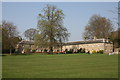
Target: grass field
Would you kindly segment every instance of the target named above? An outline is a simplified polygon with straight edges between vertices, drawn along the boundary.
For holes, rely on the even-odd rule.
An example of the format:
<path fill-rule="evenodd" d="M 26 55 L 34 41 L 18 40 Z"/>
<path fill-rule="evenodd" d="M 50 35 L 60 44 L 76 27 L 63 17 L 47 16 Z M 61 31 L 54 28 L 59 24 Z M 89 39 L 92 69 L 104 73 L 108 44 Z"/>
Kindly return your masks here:
<path fill-rule="evenodd" d="M 3 72 L 2 77 L 5 78 L 117 78 L 118 76 L 118 55 L 114 55 L 98 54 L 93 54 L 89 55 L 85 54 L 59 54 L 57 55 L 26 55 L 8 56 L 3 56 L 2 63 L 3 61 Z"/>

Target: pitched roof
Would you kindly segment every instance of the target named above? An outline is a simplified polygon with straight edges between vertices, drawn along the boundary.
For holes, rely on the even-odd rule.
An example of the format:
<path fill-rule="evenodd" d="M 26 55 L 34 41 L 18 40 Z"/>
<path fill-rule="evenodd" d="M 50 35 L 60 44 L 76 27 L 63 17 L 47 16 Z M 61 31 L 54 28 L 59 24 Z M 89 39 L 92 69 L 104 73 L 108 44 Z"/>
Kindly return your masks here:
<path fill-rule="evenodd" d="M 110 43 L 108 40 L 104 39 L 97 39 L 95 40 L 89 40 L 81 41 L 69 42 L 64 43 L 64 45 L 74 45 L 81 44 L 85 44 L 98 43 Z M 33 45 L 34 45 L 34 41 L 29 41 L 23 40 L 20 42 L 18 43 L 20 44 Z"/>
<path fill-rule="evenodd" d="M 19 42 L 19 44 L 24 44 L 33 45 L 35 43 L 32 41 L 21 40 L 23 41 Z"/>
<path fill-rule="evenodd" d="M 68 42 L 64 44 L 66 45 L 71 45 L 84 44 L 97 43 L 109 43 L 108 40 L 104 39 L 98 39 L 94 40 L 90 40 L 82 41 Z"/>

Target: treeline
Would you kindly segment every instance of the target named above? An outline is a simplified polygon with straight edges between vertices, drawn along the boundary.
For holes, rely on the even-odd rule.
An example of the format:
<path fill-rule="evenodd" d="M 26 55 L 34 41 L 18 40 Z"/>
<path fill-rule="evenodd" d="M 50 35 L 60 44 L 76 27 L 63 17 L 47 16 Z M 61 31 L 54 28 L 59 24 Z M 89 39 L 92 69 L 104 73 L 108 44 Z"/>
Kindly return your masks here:
<path fill-rule="evenodd" d="M 22 40 L 20 36 L 19 35 L 19 31 L 18 33 L 17 28 L 13 23 L 5 21 L 2 21 L 2 25 L 0 25 L 0 30 L 2 33 L 1 38 L 2 36 L 2 53 L 10 53 L 10 54 L 15 52 L 15 48 L 17 43 Z"/>

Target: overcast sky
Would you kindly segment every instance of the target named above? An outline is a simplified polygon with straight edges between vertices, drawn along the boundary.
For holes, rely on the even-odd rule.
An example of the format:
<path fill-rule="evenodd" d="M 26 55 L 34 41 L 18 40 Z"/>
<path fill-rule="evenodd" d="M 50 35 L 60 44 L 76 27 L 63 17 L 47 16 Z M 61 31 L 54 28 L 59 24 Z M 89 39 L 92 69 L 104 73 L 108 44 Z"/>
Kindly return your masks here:
<path fill-rule="evenodd" d="M 12 22 L 17 26 L 18 30 L 19 31 L 21 36 L 23 37 L 23 32 L 28 29 L 31 28 L 37 28 L 37 17 L 39 13 L 41 13 L 42 8 L 43 8 L 48 4 L 56 5 L 59 9 L 63 10 L 64 15 L 65 13 L 64 25 L 68 30 L 71 34 L 69 41 L 78 41 L 83 40 L 82 38 L 82 34 L 84 31 L 84 29 L 87 24 L 90 17 L 95 14 L 98 14 L 105 17 L 111 19 L 109 20 L 113 20 L 113 17 L 116 17 L 108 10 L 112 10 L 114 11 L 118 5 L 118 3 L 116 2 L 3 2 L 2 5 L 2 19 L 7 21 Z"/>

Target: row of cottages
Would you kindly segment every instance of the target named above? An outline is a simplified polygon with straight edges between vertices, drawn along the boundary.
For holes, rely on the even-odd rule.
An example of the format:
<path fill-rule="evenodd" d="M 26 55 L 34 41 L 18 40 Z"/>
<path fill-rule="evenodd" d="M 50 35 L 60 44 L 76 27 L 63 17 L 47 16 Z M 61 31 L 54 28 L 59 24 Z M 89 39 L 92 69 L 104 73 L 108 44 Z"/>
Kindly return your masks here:
<path fill-rule="evenodd" d="M 112 53 L 113 51 L 113 43 L 109 41 L 106 39 L 93 39 L 93 40 L 79 41 L 74 42 L 70 42 L 64 43 L 64 45 L 62 47 L 62 51 L 65 51 L 67 49 L 68 50 L 73 49 L 74 52 L 81 48 L 85 48 L 85 52 L 86 52 L 90 51 L 88 52 L 92 53 L 92 51 L 98 51 L 103 50 L 105 54 L 106 53 Z M 24 50 L 29 49 L 31 51 L 35 50 L 37 52 L 44 52 L 45 49 L 47 49 L 48 52 L 50 50 L 46 48 L 41 48 L 35 46 L 33 41 L 22 41 L 18 43 L 16 47 L 16 51 L 24 53 L 27 52 Z M 54 50 L 56 52 L 58 49 L 60 52 L 60 48 L 54 48 L 53 52 Z"/>

